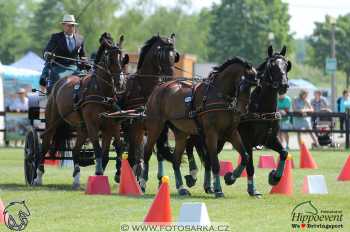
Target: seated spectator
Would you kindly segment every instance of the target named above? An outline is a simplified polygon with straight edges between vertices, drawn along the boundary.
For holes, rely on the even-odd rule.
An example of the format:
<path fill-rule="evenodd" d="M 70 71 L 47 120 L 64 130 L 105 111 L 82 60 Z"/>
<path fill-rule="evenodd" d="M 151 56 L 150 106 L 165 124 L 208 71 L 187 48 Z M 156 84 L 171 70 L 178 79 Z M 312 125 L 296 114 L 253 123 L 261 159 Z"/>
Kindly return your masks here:
<path fill-rule="evenodd" d="M 313 109 L 311 105 L 307 100 L 308 92 L 305 90 L 301 90 L 298 97 L 294 100 L 293 105 L 293 111 L 302 113 L 302 117 L 294 117 L 293 120 L 293 124 L 295 129 L 306 130 L 310 130 L 311 126 L 309 121 L 306 116 L 306 113 L 311 112 L 313 112 Z M 318 147 L 318 142 L 316 136 L 311 132 L 309 133 L 313 141 L 313 147 Z M 300 132 L 297 133 L 299 146 L 300 147 L 302 141 Z"/>
<path fill-rule="evenodd" d="M 27 98 L 25 89 L 21 88 L 17 91 L 17 93 L 18 97 L 16 98 L 10 106 L 10 111 L 21 112 L 29 111 L 28 110 L 28 98 Z"/>
<path fill-rule="evenodd" d="M 290 121 L 290 117 L 285 115 L 291 110 L 292 102 L 290 97 L 284 94 L 283 95 L 279 95 L 277 106 L 279 112 L 281 113 L 282 117 L 281 121 L 280 122 L 280 128 L 281 130 L 285 130 L 292 129 L 292 126 Z M 287 151 L 289 148 L 289 137 L 288 132 L 282 132 L 280 131 L 278 135 L 279 138 L 281 142 L 286 144 Z"/>

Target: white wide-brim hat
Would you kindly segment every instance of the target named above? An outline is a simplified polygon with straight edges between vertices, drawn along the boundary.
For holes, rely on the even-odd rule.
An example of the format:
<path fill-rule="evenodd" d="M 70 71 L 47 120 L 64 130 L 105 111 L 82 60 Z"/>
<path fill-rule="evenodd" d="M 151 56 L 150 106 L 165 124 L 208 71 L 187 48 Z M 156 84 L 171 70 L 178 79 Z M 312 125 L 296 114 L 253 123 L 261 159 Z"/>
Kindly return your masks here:
<path fill-rule="evenodd" d="M 75 19 L 74 15 L 64 15 L 62 20 L 61 23 L 62 24 L 71 24 L 75 25 L 79 24 L 75 21 Z"/>

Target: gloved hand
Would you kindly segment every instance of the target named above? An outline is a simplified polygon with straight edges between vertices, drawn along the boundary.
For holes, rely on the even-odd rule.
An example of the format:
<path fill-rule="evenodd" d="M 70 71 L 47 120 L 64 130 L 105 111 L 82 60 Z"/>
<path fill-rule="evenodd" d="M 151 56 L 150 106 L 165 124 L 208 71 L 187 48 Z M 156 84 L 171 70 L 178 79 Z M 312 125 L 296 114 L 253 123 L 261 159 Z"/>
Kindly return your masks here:
<path fill-rule="evenodd" d="M 44 59 L 47 60 L 52 58 L 55 57 L 55 54 L 51 52 L 46 52 L 48 51 L 44 52 Z"/>

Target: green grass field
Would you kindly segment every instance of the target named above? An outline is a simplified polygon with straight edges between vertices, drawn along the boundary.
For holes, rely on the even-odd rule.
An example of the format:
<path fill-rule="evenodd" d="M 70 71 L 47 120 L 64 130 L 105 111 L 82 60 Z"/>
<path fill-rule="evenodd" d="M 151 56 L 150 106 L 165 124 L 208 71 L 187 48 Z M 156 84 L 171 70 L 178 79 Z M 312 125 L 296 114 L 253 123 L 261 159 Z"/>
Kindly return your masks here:
<path fill-rule="evenodd" d="M 293 169 L 294 187 L 294 195 L 290 197 L 281 195 L 269 195 L 270 187 L 267 182 L 267 178 L 269 170 L 256 168 L 256 180 L 258 190 L 264 194 L 262 199 L 250 198 L 246 192 L 246 178 L 241 178 L 232 186 L 226 186 L 222 180 L 223 190 L 226 198 L 217 199 L 204 193 L 202 189 L 204 168 L 200 165 L 200 175 L 196 186 L 190 189 L 192 196 L 184 198 L 178 197 L 176 193 L 174 179 L 170 165 L 166 164 L 166 172 L 170 177 L 170 181 L 172 194 L 171 203 L 174 221 L 176 220 L 182 203 L 187 202 L 206 202 L 211 222 L 222 222 L 229 223 L 231 231 L 267 232 L 276 231 L 284 232 L 302 230 L 291 228 L 291 212 L 296 205 L 310 199 L 318 209 L 342 210 L 344 215 L 344 229 L 327 231 L 350 231 L 350 182 L 337 182 L 336 178 L 348 156 L 348 152 L 318 151 L 311 151 L 319 166 L 319 170 L 309 170 Z M 146 195 L 138 198 L 120 196 L 116 195 L 117 185 L 113 183 L 114 163 L 110 163 L 106 173 L 109 177 L 112 188 L 113 194 L 109 196 L 88 196 L 84 194 L 84 190 L 78 191 L 71 190 L 72 172 L 71 168 L 63 168 L 47 167 L 44 179 L 44 187 L 29 187 L 24 184 L 23 165 L 23 153 L 21 149 L 0 149 L 0 197 L 6 203 L 17 200 L 25 200 L 31 212 L 28 226 L 25 231 L 57 231 L 61 232 L 90 231 L 119 231 L 120 222 L 138 222 L 142 221 L 157 191 L 156 167 L 155 156 L 151 161 L 150 179 Z M 312 174 L 323 174 L 326 178 L 329 195 L 306 195 L 301 193 L 303 177 Z M 237 163 L 237 152 L 226 151 L 220 154 L 220 159 L 229 159 Z M 86 183 L 87 177 L 93 173 L 93 167 L 82 168 L 82 183 Z M 260 154 L 272 153 L 268 151 L 255 152 L 255 162 L 256 166 Z M 299 163 L 299 155 L 297 151 L 292 152 L 297 167 Z M 0 231 L 9 231 L 5 226 L 0 224 Z M 182 169 L 184 174 L 188 172 L 186 163 Z M 325 231 L 324 229 L 312 229 L 303 231 Z"/>

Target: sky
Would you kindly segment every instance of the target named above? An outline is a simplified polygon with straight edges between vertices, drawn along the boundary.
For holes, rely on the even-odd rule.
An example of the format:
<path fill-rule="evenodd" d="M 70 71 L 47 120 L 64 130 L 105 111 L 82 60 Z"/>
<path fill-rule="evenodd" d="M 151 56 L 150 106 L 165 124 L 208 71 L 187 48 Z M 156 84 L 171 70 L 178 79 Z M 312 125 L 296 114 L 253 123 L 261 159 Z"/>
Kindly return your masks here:
<path fill-rule="evenodd" d="M 281 0 L 284 2 L 289 3 L 289 14 L 291 15 L 290 24 L 290 31 L 294 33 L 296 38 L 302 38 L 308 35 L 311 35 L 313 31 L 315 22 L 322 22 L 327 14 L 336 17 L 350 12 L 350 0 Z M 210 7 L 214 3 L 220 2 L 220 0 L 192 0 L 192 10 L 197 11 L 204 7 Z M 166 0 L 156 0 L 162 5 L 169 5 L 170 1 Z"/>

